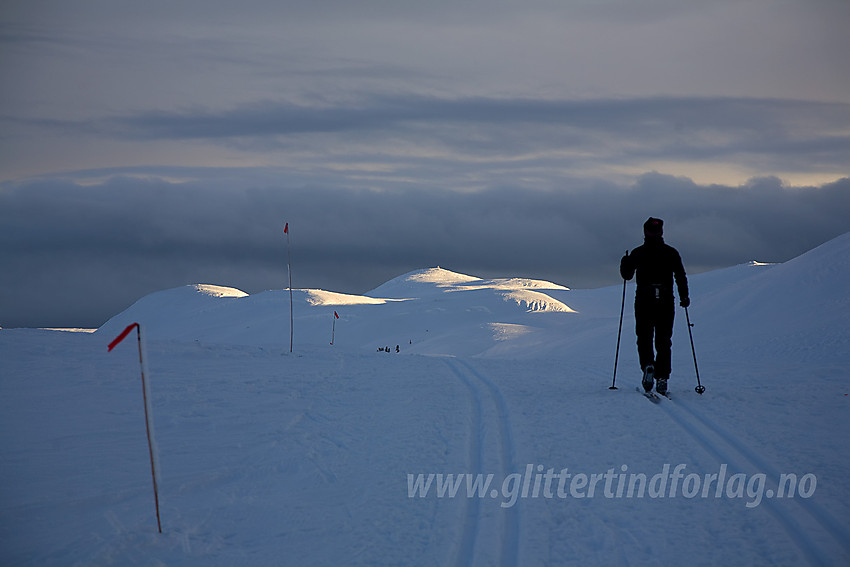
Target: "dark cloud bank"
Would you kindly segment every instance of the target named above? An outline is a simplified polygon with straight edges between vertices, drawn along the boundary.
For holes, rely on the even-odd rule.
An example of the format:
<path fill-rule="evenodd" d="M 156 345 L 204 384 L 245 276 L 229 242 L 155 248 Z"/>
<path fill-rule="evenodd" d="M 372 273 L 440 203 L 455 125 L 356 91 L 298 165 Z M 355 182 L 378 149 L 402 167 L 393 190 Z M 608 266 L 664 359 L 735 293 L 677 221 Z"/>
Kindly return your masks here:
<path fill-rule="evenodd" d="M 700 186 L 687 179 L 648 173 L 629 186 L 587 181 L 557 190 L 524 190 L 507 187 L 465 193 L 443 190 L 364 190 L 289 182 L 236 183 L 238 172 L 174 170 L 172 176 L 193 174 L 195 181 L 173 182 L 162 177 L 115 175 L 85 186 L 70 178 L 7 183 L 0 188 L 0 326 L 97 326 L 148 292 L 191 283 L 212 283 L 240 288 L 250 293 L 286 287 L 286 241 L 282 232 L 285 221 L 291 226 L 294 287 L 315 287 L 360 294 L 395 276 L 414 269 L 436 265 L 477 276 L 521 276 L 545 279 L 576 288 L 617 284 L 619 256 L 642 241 L 641 224 L 650 214 L 665 219 L 667 240 L 681 251 L 689 273 L 750 261 L 784 261 L 850 230 L 850 178 L 819 187 L 786 187 L 776 178 L 755 179 L 743 187 Z"/>

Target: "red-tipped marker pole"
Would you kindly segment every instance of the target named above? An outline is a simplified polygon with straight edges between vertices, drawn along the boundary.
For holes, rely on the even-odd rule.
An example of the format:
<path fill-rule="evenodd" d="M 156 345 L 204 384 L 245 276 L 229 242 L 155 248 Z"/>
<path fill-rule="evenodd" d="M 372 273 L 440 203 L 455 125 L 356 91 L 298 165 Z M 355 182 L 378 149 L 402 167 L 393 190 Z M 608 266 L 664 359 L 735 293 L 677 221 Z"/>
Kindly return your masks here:
<path fill-rule="evenodd" d="M 162 533 L 158 497 L 158 478 L 150 416 L 152 412 L 150 408 L 150 399 L 148 386 L 146 381 L 141 332 L 141 326 L 137 323 L 132 323 L 108 345 L 108 351 L 110 352 L 131 333 L 134 327 L 137 333 L 137 338 L 143 393 L 145 415 L 146 429 L 151 467 L 157 523 L 159 533 Z"/>
<path fill-rule="evenodd" d="M 330 343 L 332 345 L 334 344 L 335 336 L 335 323 L 336 319 L 339 319 L 339 315 L 335 310 L 334 313 L 332 328 L 332 339 Z"/>
<path fill-rule="evenodd" d="M 284 232 L 287 236 L 287 252 L 288 268 L 289 282 L 290 304 L 290 352 L 293 352 L 294 319 L 293 316 L 293 302 L 292 279 L 291 260 L 290 243 L 290 239 L 288 227 L 288 222 L 285 222 Z"/>

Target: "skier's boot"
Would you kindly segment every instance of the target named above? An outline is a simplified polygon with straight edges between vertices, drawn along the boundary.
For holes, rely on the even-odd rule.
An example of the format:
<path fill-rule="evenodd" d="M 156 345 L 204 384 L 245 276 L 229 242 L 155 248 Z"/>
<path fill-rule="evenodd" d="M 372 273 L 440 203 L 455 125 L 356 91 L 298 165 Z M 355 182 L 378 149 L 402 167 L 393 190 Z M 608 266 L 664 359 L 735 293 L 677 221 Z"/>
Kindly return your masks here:
<path fill-rule="evenodd" d="M 646 393 L 652 390 L 654 379 L 654 365 L 648 365 L 644 368 L 644 372 L 642 380 L 642 385 Z"/>
<path fill-rule="evenodd" d="M 667 378 L 656 378 L 656 392 L 661 395 L 666 396 L 667 394 Z"/>

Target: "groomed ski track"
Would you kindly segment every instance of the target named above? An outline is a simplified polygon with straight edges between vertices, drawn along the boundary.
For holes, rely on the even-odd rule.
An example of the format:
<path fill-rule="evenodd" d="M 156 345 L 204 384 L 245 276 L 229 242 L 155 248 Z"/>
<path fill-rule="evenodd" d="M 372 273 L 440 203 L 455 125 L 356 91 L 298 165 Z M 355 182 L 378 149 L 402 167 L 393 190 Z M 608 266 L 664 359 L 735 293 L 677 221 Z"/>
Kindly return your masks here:
<path fill-rule="evenodd" d="M 484 475 L 499 470 L 502 479 L 517 471 L 512 430 L 507 406 L 504 396 L 492 381 L 479 372 L 466 360 L 455 358 L 446 358 L 445 363 L 469 390 L 471 411 L 469 439 L 469 473 Z M 491 564 L 506 566 L 517 565 L 519 546 L 519 508 L 515 506 L 495 511 L 489 506 L 483 507 L 490 513 L 483 513 L 480 498 L 467 498 L 467 515 L 465 519 L 455 564 L 459 567 L 470 565 Z M 498 561 L 490 556 L 497 547 L 494 542 L 485 541 L 479 532 L 485 524 L 499 534 L 496 541 L 500 542 Z"/>
<path fill-rule="evenodd" d="M 649 401 L 662 411 L 679 427 L 717 459 L 718 464 L 727 464 L 730 468 L 730 474 L 739 473 L 751 474 L 762 473 L 767 474 L 768 488 L 772 495 L 778 494 L 777 480 L 781 474 L 780 470 L 746 444 L 707 417 L 695 406 L 713 403 L 709 394 L 687 396 L 683 393 L 674 397 L 660 396 Z M 804 517 L 811 518 L 843 548 L 850 557 L 850 531 L 819 505 L 809 499 L 797 498 L 786 498 L 787 506 L 782 506 L 781 501 L 765 497 L 761 504 L 767 508 L 799 549 L 810 565 L 830 565 L 832 561 L 824 555 L 811 532 L 810 523 L 801 522 L 796 514 L 789 511 L 788 506 L 792 506 L 805 513 Z M 601 378 L 605 374 L 583 367 L 583 372 L 589 372 Z M 631 392 L 629 387 L 624 387 L 625 392 Z M 638 386 L 637 393 L 642 395 Z"/>
<path fill-rule="evenodd" d="M 665 399 L 659 404 L 670 417 L 704 447 L 719 459 L 740 472 L 759 472 L 767 475 L 769 489 L 774 495 L 778 494 L 777 480 L 781 474 L 778 468 L 741 441 L 704 415 L 702 411 L 696 409 L 697 402 Z M 807 523 L 800 523 L 798 514 L 792 513 L 787 506 L 781 506 L 779 500 L 773 500 L 769 497 L 762 502 L 781 524 L 812 565 L 829 565 L 830 561 L 822 552 L 806 528 Z M 788 502 L 814 521 L 850 554 L 850 531 L 816 503 L 807 498 L 790 498 Z"/>
<path fill-rule="evenodd" d="M 483 360 L 444 356 L 443 361 L 451 372 L 465 387 L 469 395 L 469 410 L 467 447 L 469 472 L 475 474 L 500 473 L 502 479 L 513 473 L 522 473 L 526 465 L 525 461 L 518 460 L 508 400 L 492 378 L 481 368 Z M 710 407 L 712 400 L 711 393 L 699 395 L 692 392 L 674 391 L 670 397 L 661 397 L 650 404 L 636 402 L 648 412 L 659 412 L 714 459 L 718 465 L 726 465 L 730 476 L 738 473 L 767 475 L 766 487 L 769 495 L 778 494 L 778 480 L 782 471 L 767 458 L 706 416 L 704 406 Z M 468 498 L 465 504 L 465 514 L 454 554 L 453 565 L 520 565 L 523 502 L 506 509 L 493 508 L 489 499 Z M 844 554 L 850 555 L 850 532 L 832 515 L 812 500 L 801 497 L 778 499 L 766 495 L 760 503 L 775 520 L 799 552 L 799 558 L 809 565 L 832 565 L 831 556 L 823 550 L 833 545 L 842 548 Z M 604 386 L 603 372 L 585 367 L 572 367 L 567 363 L 564 374 L 571 380 L 582 374 Z M 628 541 L 630 546 L 641 546 L 639 534 L 626 530 L 615 535 L 622 543 Z M 629 385 L 621 384 L 621 390 L 602 395 L 637 397 Z M 619 552 L 619 564 L 628 565 L 634 563 Z M 589 521 L 597 521 L 593 511 Z"/>

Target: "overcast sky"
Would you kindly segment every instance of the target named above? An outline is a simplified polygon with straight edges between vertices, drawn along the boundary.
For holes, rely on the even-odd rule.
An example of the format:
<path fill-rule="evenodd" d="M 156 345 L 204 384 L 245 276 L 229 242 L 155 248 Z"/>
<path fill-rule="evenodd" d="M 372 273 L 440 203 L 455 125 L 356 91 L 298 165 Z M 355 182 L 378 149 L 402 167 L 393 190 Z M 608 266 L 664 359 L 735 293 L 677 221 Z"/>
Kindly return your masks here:
<path fill-rule="evenodd" d="M 617 284 L 619 256 L 642 242 L 641 225 L 649 215 L 664 217 L 667 241 L 680 249 L 690 274 L 749 260 L 784 261 L 850 229 L 850 33 L 850 3 L 843 0 L 498 0 L 158 1 L 11 1 L 0 4 L 0 326 L 97 326 L 147 292 L 190 283 L 229 285 L 251 292 L 286 287 L 285 221 L 292 227 L 293 285 L 362 293 L 403 272 L 435 265 L 474 275 L 538 277 L 576 288 Z"/>

